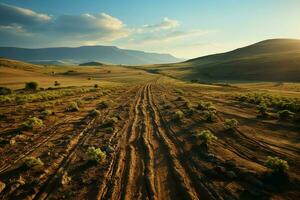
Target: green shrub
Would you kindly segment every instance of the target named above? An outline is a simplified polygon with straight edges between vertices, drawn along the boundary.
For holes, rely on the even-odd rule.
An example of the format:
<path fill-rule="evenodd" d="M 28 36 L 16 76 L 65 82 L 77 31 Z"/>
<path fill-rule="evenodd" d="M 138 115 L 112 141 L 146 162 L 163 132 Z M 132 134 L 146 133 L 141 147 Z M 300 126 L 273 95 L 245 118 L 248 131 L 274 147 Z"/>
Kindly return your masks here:
<path fill-rule="evenodd" d="M 176 90 L 175 88 L 175 92 L 182 95 L 183 94 L 184 94 L 183 90 L 177 88 Z"/>
<path fill-rule="evenodd" d="M 98 88 L 99 86 L 100 85 L 96 84 L 95 83 L 94 88 Z"/>
<path fill-rule="evenodd" d="M 208 143 L 213 140 L 217 140 L 218 138 L 212 133 L 210 132 L 212 131 L 207 130 L 203 130 L 205 131 L 201 131 L 200 133 L 195 133 L 194 136 L 202 141 L 202 142 L 207 143 Z"/>
<path fill-rule="evenodd" d="M 25 89 L 30 90 L 37 90 L 38 88 L 38 83 L 36 82 L 29 82 L 25 84 Z"/>
<path fill-rule="evenodd" d="M 216 140 L 218 139 L 212 132 L 208 130 L 205 130 L 198 133 L 193 134 L 196 139 L 200 140 L 201 143 L 199 147 L 200 147 L 201 152 L 207 153 L 208 151 L 208 145 L 212 140 Z"/>
<path fill-rule="evenodd" d="M 99 108 L 104 109 L 109 107 L 109 104 L 107 102 L 103 101 L 101 101 L 98 105 Z"/>
<path fill-rule="evenodd" d="M 16 104 L 20 105 L 23 104 L 27 103 L 28 102 L 28 98 L 27 100 L 26 96 L 16 96 L 15 100 Z"/>
<path fill-rule="evenodd" d="M 284 120 L 293 118 L 295 115 L 296 114 L 288 110 L 283 110 L 281 111 L 280 111 L 277 113 L 279 117 L 279 118 Z"/>
<path fill-rule="evenodd" d="M 49 115 L 53 114 L 54 113 L 50 110 L 46 109 L 42 111 L 41 114 L 46 116 Z"/>
<path fill-rule="evenodd" d="M 35 158 L 37 157 L 29 156 L 31 157 L 26 157 L 24 163 L 27 168 L 42 168 L 44 165 L 44 163 L 42 162 L 40 158 Z"/>
<path fill-rule="evenodd" d="M 90 114 L 92 116 L 99 116 L 101 114 L 99 110 L 95 109 L 91 111 Z"/>
<path fill-rule="evenodd" d="M 101 150 L 100 148 L 90 147 L 87 150 L 86 155 L 88 160 L 91 161 L 100 163 L 104 161 L 106 157 L 106 153 L 102 151 Z"/>
<path fill-rule="evenodd" d="M 265 161 L 265 166 L 272 170 L 272 172 L 276 172 L 283 173 L 287 172 L 289 168 L 288 162 L 284 160 L 277 157 L 268 156 L 266 162 Z"/>
<path fill-rule="evenodd" d="M 30 118 L 26 121 L 22 123 L 22 125 L 25 129 L 29 129 L 38 128 L 42 126 L 43 126 L 43 121 L 40 119 L 36 117 L 32 117 Z"/>
<path fill-rule="evenodd" d="M 0 87 L 0 95 L 7 95 L 12 93 L 12 90 L 10 88 L 4 87 Z"/>
<path fill-rule="evenodd" d="M 61 85 L 58 81 L 54 81 L 54 86 L 60 86 Z"/>
<path fill-rule="evenodd" d="M 267 116 L 268 114 L 267 113 L 267 109 L 268 109 L 266 104 L 263 102 L 261 102 L 257 107 L 258 113 L 259 111 L 260 116 Z"/>
<path fill-rule="evenodd" d="M 173 116 L 173 120 L 176 121 L 180 121 L 182 118 L 183 120 L 184 114 L 182 111 L 176 111 Z"/>
<path fill-rule="evenodd" d="M 208 121 L 209 122 L 213 122 L 217 120 L 216 111 L 212 110 L 205 110 L 203 113 L 204 120 Z"/>
<path fill-rule="evenodd" d="M 226 129 L 233 129 L 238 126 L 238 121 L 235 119 L 225 119 L 225 125 Z"/>
<path fill-rule="evenodd" d="M 66 109 L 66 111 L 71 112 L 79 111 L 79 108 L 77 103 L 75 102 L 71 102 Z"/>

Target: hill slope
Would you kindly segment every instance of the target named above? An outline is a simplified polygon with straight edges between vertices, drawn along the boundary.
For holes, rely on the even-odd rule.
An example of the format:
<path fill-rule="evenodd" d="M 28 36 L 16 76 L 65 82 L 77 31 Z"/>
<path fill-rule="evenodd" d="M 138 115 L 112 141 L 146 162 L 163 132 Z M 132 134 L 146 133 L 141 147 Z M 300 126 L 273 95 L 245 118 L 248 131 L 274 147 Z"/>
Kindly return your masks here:
<path fill-rule="evenodd" d="M 288 39 L 273 39 L 271 40 L 267 40 L 248 46 L 224 53 L 211 55 L 197 58 L 173 65 L 163 65 L 154 67 L 161 73 L 163 73 L 180 78 L 187 79 L 196 79 L 202 81 L 295 81 L 300 82 L 300 40 Z"/>
<path fill-rule="evenodd" d="M 47 61 L 46 65 L 50 61 L 57 61 L 76 64 L 93 61 L 100 62 L 117 64 L 136 65 L 142 64 L 165 63 L 171 63 L 183 61 L 168 54 L 149 53 L 141 51 L 121 49 L 111 46 L 83 46 L 72 48 L 66 47 L 48 48 L 34 49 L 30 49 L 11 47 L 0 47 L 0 56 L 12 59 L 20 60 L 28 62 L 38 62 L 40 65 L 43 60 Z"/>

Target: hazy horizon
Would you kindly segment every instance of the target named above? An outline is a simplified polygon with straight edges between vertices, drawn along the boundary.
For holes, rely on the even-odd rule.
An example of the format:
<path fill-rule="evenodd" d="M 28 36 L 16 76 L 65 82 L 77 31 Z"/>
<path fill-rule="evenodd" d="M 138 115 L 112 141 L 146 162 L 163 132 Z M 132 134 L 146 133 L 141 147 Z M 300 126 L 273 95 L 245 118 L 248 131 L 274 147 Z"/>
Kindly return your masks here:
<path fill-rule="evenodd" d="M 186 59 L 228 51 L 267 39 L 282 38 L 300 39 L 300 31 L 297 21 L 300 17 L 300 13 L 296 11 L 300 6 L 300 1 L 294 0 L 283 1 L 279 0 L 253 1 L 244 1 L 238 4 L 236 0 L 210 2 L 202 1 L 168 1 L 161 2 L 157 0 L 149 2 L 132 0 L 125 2 L 112 1 L 108 2 L 91 1 L 87 2 L 82 0 L 74 2 L 70 0 L 62 1 L 43 1 L 33 0 L 29 1 L 13 0 L 3 0 L 0 4 L 0 46 L 10 46 L 28 48 L 71 47 L 100 45 L 113 46 L 123 49 L 141 50 L 147 52 L 170 54 L 177 57 Z"/>

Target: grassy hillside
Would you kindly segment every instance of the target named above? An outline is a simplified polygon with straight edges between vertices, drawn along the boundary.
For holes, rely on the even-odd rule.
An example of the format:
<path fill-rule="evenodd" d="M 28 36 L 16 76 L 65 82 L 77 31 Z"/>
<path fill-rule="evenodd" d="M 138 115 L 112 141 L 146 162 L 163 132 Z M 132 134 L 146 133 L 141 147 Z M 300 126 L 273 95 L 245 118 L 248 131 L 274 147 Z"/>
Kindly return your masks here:
<path fill-rule="evenodd" d="M 172 65 L 158 65 L 146 66 L 147 69 L 156 70 L 156 72 L 161 73 L 178 78 L 189 79 L 196 79 L 200 81 L 285 81 L 300 82 L 300 40 L 286 39 L 274 39 L 264 41 L 245 47 L 237 49 L 233 51 L 196 58 L 185 62 Z"/>

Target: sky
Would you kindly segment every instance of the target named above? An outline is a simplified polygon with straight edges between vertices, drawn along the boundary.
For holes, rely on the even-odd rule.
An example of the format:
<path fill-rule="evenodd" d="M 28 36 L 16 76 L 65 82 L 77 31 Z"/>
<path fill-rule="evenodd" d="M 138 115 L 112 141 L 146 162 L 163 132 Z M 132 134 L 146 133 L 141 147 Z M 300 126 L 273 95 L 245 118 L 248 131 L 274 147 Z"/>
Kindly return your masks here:
<path fill-rule="evenodd" d="M 276 38 L 289 38 L 300 39 L 300 0 L 188 0 L 25 0 L 0 0 L 0 46 L 9 46 L 29 48 L 37 48 L 66 46 L 73 47 L 87 45 L 101 45 L 116 46 L 120 48 L 140 50 L 149 52 L 168 53 L 180 58 L 192 58 L 231 50 L 267 39 Z"/>

